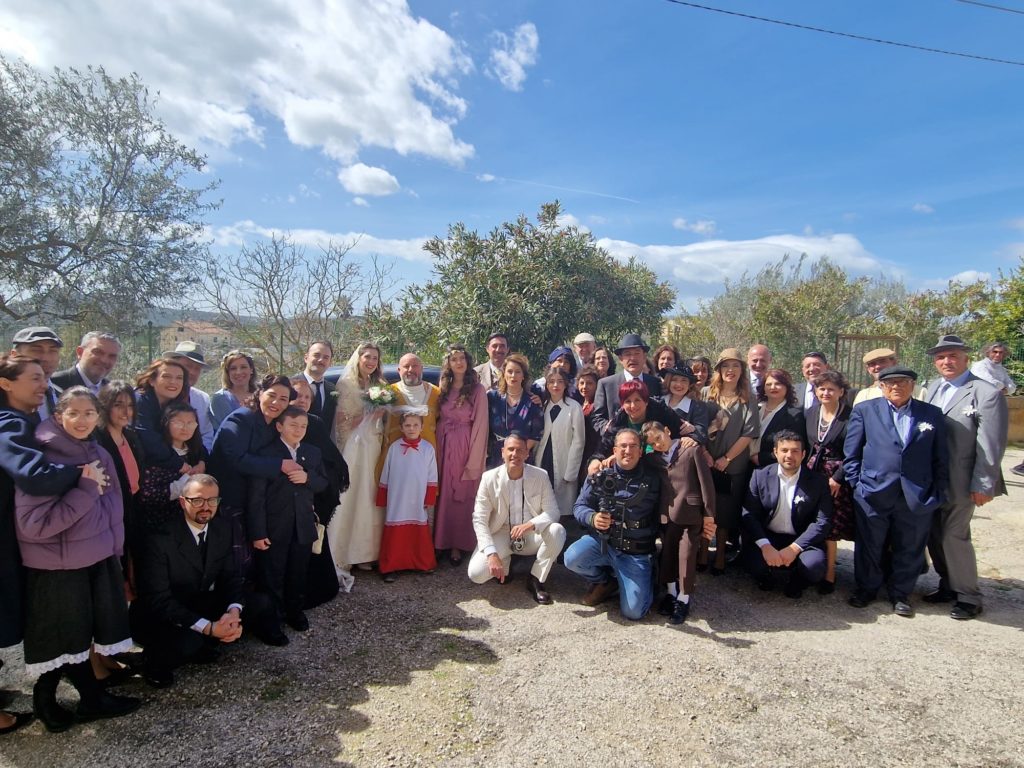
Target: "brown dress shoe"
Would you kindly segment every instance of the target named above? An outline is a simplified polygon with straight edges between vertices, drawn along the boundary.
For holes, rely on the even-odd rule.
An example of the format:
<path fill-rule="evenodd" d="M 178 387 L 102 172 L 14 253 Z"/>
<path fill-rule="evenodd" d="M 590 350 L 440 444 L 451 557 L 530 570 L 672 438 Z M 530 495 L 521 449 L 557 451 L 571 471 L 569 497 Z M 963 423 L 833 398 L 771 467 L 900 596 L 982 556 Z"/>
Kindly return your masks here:
<path fill-rule="evenodd" d="M 584 595 L 581 600 L 582 604 L 593 607 L 603 602 L 613 595 L 617 590 L 617 581 L 608 581 L 593 585 Z"/>
<path fill-rule="evenodd" d="M 545 589 L 543 583 L 538 580 L 535 576 L 531 575 L 527 581 L 527 590 L 537 603 L 545 605 L 552 604 L 553 601 L 550 595 Z"/>

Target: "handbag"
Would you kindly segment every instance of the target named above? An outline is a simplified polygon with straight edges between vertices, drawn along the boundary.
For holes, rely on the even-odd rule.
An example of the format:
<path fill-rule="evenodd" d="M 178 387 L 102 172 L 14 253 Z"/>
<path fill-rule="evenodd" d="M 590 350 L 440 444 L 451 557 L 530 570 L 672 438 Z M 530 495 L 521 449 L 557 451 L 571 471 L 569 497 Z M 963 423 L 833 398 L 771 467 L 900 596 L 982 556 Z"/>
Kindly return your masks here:
<path fill-rule="evenodd" d="M 320 522 L 319 516 L 314 513 L 315 525 L 317 536 L 312 545 L 312 553 L 318 555 L 322 553 L 323 544 L 326 528 L 327 527 Z"/>

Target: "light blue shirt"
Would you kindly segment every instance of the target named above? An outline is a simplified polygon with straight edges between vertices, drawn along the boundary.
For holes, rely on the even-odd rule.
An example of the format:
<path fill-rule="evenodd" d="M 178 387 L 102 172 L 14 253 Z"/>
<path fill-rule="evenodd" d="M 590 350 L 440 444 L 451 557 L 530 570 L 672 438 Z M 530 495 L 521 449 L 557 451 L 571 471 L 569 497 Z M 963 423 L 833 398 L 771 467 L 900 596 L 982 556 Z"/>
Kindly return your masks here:
<path fill-rule="evenodd" d="M 902 407 L 897 408 L 890 401 L 889 404 L 894 425 L 903 446 L 906 446 L 909 442 L 911 434 L 912 419 L 910 406 L 912 401 L 908 400 Z"/>
<path fill-rule="evenodd" d="M 967 381 L 971 375 L 970 370 L 966 370 L 959 376 L 953 379 L 945 381 L 939 385 L 939 399 L 934 403 L 944 410 L 954 395 L 957 389 L 963 386 Z"/>

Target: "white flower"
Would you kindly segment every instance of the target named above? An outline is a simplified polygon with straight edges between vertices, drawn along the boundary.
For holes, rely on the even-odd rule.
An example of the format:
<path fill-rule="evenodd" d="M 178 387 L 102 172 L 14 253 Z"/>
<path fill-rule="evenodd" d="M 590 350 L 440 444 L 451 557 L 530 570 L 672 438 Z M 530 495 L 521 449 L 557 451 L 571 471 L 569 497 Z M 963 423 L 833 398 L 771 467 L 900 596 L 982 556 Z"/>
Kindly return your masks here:
<path fill-rule="evenodd" d="M 966 417 L 972 417 L 976 414 L 976 410 L 973 405 L 968 405 L 962 410 L 962 414 Z"/>
<path fill-rule="evenodd" d="M 923 433 L 929 431 L 933 429 L 933 424 L 926 422 L 922 422 L 918 424 L 918 431 Z"/>
<path fill-rule="evenodd" d="M 794 505 L 802 503 L 806 501 L 807 497 L 799 493 L 794 496 L 793 503 Z"/>

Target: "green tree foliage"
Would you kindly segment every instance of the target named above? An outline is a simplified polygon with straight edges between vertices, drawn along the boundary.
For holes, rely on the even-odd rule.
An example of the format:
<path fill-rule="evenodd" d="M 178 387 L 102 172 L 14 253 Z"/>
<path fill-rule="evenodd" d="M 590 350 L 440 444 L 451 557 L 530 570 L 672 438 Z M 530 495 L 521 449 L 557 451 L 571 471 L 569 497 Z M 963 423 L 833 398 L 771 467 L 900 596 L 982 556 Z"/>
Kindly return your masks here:
<path fill-rule="evenodd" d="M 591 234 L 558 224 L 560 208 L 558 201 L 542 206 L 535 225 L 524 214 L 483 236 L 459 223 L 451 226 L 446 238 L 435 237 L 423 246 L 434 256 L 433 279 L 422 285 L 407 288 L 397 310 L 371 313 L 367 328 L 391 347 L 418 349 L 435 360 L 446 343 L 461 342 L 479 354 L 489 333 L 501 330 L 508 335 L 511 348 L 528 352 L 535 365 L 545 361 L 547 353 L 584 330 L 615 343 L 624 332 L 637 332 L 656 337 L 664 314 L 674 302 L 674 291 L 634 258 L 622 264 L 596 245 Z"/>
<path fill-rule="evenodd" d="M 216 184 L 207 180 L 193 187 L 193 179 L 204 170 L 205 158 L 175 140 L 154 112 L 154 101 L 136 74 L 115 80 L 101 68 L 56 70 L 45 78 L 23 63 L 0 59 L 0 313 L 15 321 L 33 317 L 82 321 L 92 317 L 105 328 L 122 331 L 155 301 L 175 302 L 187 294 L 206 253 L 201 236 L 204 215 L 217 205 L 204 199 Z"/>

